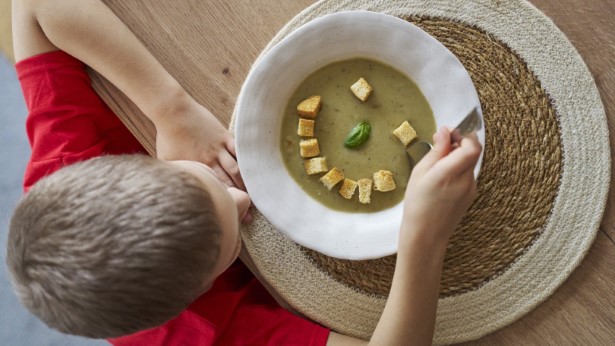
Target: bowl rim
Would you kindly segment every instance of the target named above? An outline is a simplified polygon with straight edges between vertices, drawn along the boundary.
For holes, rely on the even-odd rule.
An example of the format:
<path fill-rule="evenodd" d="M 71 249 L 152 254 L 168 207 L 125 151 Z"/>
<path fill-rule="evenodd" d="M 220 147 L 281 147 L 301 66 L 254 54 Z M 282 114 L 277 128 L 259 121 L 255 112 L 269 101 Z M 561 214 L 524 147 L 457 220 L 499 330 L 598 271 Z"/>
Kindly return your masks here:
<path fill-rule="evenodd" d="M 248 91 L 258 85 L 258 79 L 268 71 L 263 67 L 270 63 L 270 59 L 283 55 L 286 48 L 298 39 L 323 25 L 332 25 L 341 19 L 345 20 L 386 21 L 400 27 L 411 28 L 414 34 L 418 31 L 432 41 L 431 43 L 443 50 L 455 61 L 465 74 L 471 84 L 471 78 L 456 57 L 437 40 L 414 25 L 400 18 L 385 14 L 367 11 L 344 11 L 323 16 L 309 22 L 292 32 L 260 58 L 256 62 L 249 73 L 239 95 L 236 106 L 235 138 L 238 164 L 248 190 L 255 205 L 261 212 L 280 232 L 299 244 L 333 257 L 358 260 L 380 257 L 395 253 L 397 249 L 397 236 L 401 222 L 401 208 L 403 204 L 403 200 L 398 205 L 380 212 L 365 214 L 352 213 L 330 210 L 334 215 L 349 214 L 359 222 L 365 222 L 367 217 L 372 218 L 377 217 L 387 221 L 380 222 L 382 227 L 393 227 L 394 231 L 388 231 L 380 235 L 379 240 L 372 239 L 367 245 L 359 249 L 356 241 L 351 242 L 348 249 L 343 242 L 332 244 L 325 242 L 311 242 L 311 236 L 302 233 L 311 231 L 303 227 L 298 233 L 296 228 L 289 228 L 288 216 L 281 216 L 279 210 L 271 205 L 271 192 L 266 193 L 257 185 L 263 182 L 252 178 L 252 170 L 245 167 L 252 162 L 246 159 L 251 152 L 249 146 L 242 141 L 244 132 L 248 131 L 242 117 L 246 113 L 246 100 L 253 96 Z M 419 83 L 393 63 L 370 57 L 366 58 L 381 62 L 401 71 L 421 87 Z M 331 229 L 337 227 L 346 227 L 325 216 L 325 222 L 334 223 L 325 227 Z M 473 83 L 471 88 L 476 102 L 472 104 L 478 107 L 481 116 L 480 104 L 476 90 Z M 475 176 L 477 177 L 482 163 L 484 149 L 475 169 Z M 323 208 L 328 209 L 306 193 L 302 192 L 307 198 L 312 200 Z M 479 136 L 484 147 L 484 127 Z M 308 75 L 298 78 L 299 85 Z M 329 63 L 320 63 L 319 68 L 325 67 Z M 283 163 L 281 163 L 283 171 L 288 175 Z M 297 185 L 292 178 L 288 177 L 293 184 Z M 282 161 L 278 146 L 277 153 Z M 379 223 L 372 220 L 370 225 Z M 313 69 L 310 73 L 317 71 Z"/>

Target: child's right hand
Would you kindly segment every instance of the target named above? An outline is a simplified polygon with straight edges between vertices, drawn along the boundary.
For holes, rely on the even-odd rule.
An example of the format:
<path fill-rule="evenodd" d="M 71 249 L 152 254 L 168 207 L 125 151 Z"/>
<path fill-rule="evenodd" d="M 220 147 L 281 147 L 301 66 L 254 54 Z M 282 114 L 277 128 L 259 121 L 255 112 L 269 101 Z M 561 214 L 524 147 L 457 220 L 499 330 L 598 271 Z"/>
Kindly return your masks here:
<path fill-rule="evenodd" d="M 188 96 L 180 98 L 183 102 L 177 102 L 181 104 L 163 116 L 155 118 L 154 123 L 157 129 L 156 142 L 157 155 L 160 160 L 187 160 L 201 162 L 212 168 L 219 180 L 229 186 L 245 191 L 246 189 L 237 164 L 234 140 L 229 132 L 211 112 Z"/>
<path fill-rule="evenodd" d="M 464 138 L 460 143 L 451 143 L 451 134 L 449 129 L 441 128 L 433 137 L 435 146 L 414 168 L 406 190 L 403 220 L 402 225 L 411 226 L 401 228 L 415 234 L 402 234 L 402 236 L 418 236 L 422 238 L 427 237 L 442 244 L 446 244 L 452 233 L 475 198 L 476 188 L 473 171 L 481 152 L 481 146 L 476 136 L 472 135 Z"/>

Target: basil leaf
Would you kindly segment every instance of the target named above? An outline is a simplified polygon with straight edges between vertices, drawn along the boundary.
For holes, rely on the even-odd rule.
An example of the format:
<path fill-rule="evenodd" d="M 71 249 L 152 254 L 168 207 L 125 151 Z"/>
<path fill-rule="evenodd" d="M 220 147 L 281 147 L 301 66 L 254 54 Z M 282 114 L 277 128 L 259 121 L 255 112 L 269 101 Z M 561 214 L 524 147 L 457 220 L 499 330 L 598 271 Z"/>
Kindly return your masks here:
<path fill-rule="evenodd" d="M 344 145 L 349 148 L 356 149 L 368 140 L 371 132 L 371 127 L 369 123 L 363 121 L 355 126 L 349 133 L 345 139 Z"/>

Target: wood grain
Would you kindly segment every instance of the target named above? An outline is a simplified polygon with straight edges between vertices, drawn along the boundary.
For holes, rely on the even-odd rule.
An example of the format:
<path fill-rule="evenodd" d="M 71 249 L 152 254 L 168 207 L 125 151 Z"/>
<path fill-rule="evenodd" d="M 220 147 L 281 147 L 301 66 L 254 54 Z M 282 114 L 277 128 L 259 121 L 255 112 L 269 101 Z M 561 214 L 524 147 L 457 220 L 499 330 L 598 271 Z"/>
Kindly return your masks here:
<path fill-rule="evenodd" d="M 581 264 L 555 293 L 535 309 L 521 319 L 502 329 L 475 341 L 462 344 L 463 345 L 532 345 L 537 344 L 560 345 L 607 345 L 615 343 L 615 300 L 612 295 L 615 290 L 615 248 L 609 238 L 604 233 L 599 232 L 595 242 L 585 259 Z"/>
<path fill-rule="evenodd" d="M 205 106 L 224 124 L 229 124 L 237 95 L 254 60 L 277 31 L 297 13 L 312 2 L 307 0 L 295 1 L 273 0 L 226 1 L 216 0 L 205 3 L 195 0 L 186 0 L 174 2 L 172 7 L 165 8 L 163 2 L 151 0 L 134 2 L 130 1 L 109 0 L 105 2 L 127 25 L 161 63 L 184 87 L 196 100 Z M 141 118 L 136 124 L 126 124 L 131 129 L 139 129 L 135 132 L 142 143 L 147 143 L 147 148 L 150 153 L 155 153 L 153 145 L 155 136 L 154 127 L 134 105 L 120 92 L 108 83 L 101 83 L 102 77 L 95 80 L 95 88 L 106 100 L 115 99 L 109 103 L 111 107 L 124 121 L 122 114 L 130 114 L 130 118 Z"/>
<path fill-rule="evenodd" d="M 313 1 L 256 0 L 242 1 L 209 0 L 205 3 L 194 0 L 175 1 L 171 7 L 165 2 L 151 0 L 134 2 L 130 1 L 106 0 L 107 4 L 131 29 L 162 64 L 196 99 L 207 107 L 226 125 L 230 119 L 236 97 L 253 61 L 271 38 L 287 21 Z M 608 206 L 595 243 L 581 265 L 557 291 L 536 309 L 513 324 L 468 345 L 567 344 L 608 344 L 615 341 L 615 263 L 615 217 L 615 191 L 611 189 Z M 615 148 L 615 32 L 612 28 L 612 18 L 615 13 L 615 2 L 605 0 L 592 0 L 581 3 L 574 0 L 532 0 L 534 4 L 549 16 L 569 38 L 585 60 L 596 81 L 606 108 L 611 137 L 611 148 Z M 116 89 L 99 76 L 94 76 L 95 88 L 153 155 L 154 151 L 155 129 L 139 110 Z M 241 256 L 251 269 L 255 270 L 247 253 Z"/>
<path fill-rule="evenodd" d="M 11 0 L 0 0 L 0 52 L 4 54 L 9 61 L 14 61 L 12 42 L 11 27 Z"/>

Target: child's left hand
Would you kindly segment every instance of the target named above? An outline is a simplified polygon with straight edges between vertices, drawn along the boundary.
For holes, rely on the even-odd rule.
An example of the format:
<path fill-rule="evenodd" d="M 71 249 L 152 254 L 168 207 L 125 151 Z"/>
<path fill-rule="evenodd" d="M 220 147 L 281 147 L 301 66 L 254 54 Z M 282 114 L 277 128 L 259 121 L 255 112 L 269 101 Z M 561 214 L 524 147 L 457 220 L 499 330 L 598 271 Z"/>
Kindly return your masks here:
<path fill-rule="evenodd" d="M 157 158 L 165 160 L 189 160 L 202 162 L 212 168 L 220 180 L 229 186 L 233 186 L 245 191 L 245 186 L 239 171 L 233 137 L 214 115 L 194 100 L 190 101 L 170 111 L 164 119 L 155 124 L 157 131 L 156 142 Z"/>

